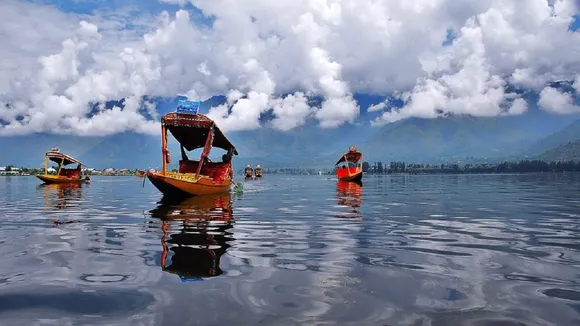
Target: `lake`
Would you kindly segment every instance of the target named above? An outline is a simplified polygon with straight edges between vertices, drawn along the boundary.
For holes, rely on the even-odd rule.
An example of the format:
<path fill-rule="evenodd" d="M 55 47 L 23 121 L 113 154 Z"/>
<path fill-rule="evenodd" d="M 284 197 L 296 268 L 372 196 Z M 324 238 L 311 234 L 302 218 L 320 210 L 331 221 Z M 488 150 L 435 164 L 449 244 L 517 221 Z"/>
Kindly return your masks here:
<path fill-rule="evenodd" d="M 532 174 L 528 175 L 486 175 L 364 176 L 362 186 L 330 180 L 328 176 L 266 175 L 263 180 L 244 181 L 244 193 L 192 198 L 182 202 L 161 201 L 161 194 L 146 180 L 135 177 L 93 177 L 91 184 L 76 186 L 45 186 L 35 177 L 0 177 L 0 325 L 479 325 L 580 325 L 580 174 Z"/>

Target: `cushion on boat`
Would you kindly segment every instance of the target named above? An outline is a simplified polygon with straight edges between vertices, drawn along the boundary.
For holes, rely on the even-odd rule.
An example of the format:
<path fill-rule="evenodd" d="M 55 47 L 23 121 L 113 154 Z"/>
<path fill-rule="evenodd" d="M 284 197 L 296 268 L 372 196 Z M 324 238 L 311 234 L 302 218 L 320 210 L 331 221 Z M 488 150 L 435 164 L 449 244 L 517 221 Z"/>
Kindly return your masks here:
<path fill-rule="evenodd" d="M 68 169 L 62 168 L 60 172 L 60 176 L 63 176 L 71 178 L 80 178 L 80 173 L 81 171 L 77 169 Z"/>
<path fill-rule="evenodd" d="M 196 173 L 198 167 L 199 161 L 187 160 L 180 160 L 179 163 L 179 173 Z"/>
<path fill-rule="evenodd" d="M 229 164 L 225 163 L 217 163 L 209 162 L 211 163 L 207 163 L 202 167 L 202 171 L 201 174 L 212 178 L 217 182 L 221 182 L 227 178 Z"/>

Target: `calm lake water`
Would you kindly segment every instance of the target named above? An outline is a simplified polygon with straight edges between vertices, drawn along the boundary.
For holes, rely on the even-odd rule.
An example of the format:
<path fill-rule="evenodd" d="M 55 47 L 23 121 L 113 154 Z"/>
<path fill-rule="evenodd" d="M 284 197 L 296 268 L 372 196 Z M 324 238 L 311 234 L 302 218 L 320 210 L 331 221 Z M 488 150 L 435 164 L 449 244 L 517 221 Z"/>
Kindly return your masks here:
<path fill-rule="evenodd" d="M 244 194 L 190 199 L 180 203 L 160 202 L 161 195 L 148 181 L 134 177 L 94 177 L 88 186 L 43 186 L 35 177 L 0 177 L 0 325 L 473 325 L 580 325 L 580 175 L 564 174 L 523 175 L 365 176 L 363 186 L 339 183 L 324 176 L 292 176 L 268 175 L 262 180 L 245 182 Z"/>

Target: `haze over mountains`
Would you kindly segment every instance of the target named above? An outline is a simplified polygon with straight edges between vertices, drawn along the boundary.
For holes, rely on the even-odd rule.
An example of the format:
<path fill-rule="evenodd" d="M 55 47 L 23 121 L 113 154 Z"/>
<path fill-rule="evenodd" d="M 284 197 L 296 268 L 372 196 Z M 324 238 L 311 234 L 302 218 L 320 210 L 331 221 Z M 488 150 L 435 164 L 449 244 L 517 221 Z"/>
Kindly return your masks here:
<path fill-rule="evenodd" d="M 321 168 L 331 167 L 340 155 L 352 144 L 356 144 L 364 153 L 366 161 L 401 161 L 430 163 L 472 160 L 509 160 L 536 157 L 555 147 L 580 138 L 580 115 L 553 115 L 533 107 L 528 112 L 520 116 L 494 117 L 450 116 L 433 119 L 410 118 L 379 127 L 372 127 L 367 123 L 348 124 L 340 128 L 324 129 L 308 124 L 289 131 L 282 131 L 267 127 L 268 123 L 264 118 L 264 127 L 254 130 L 228 132 L 228 136 L 237 147 L 240 154 L 235 160 L 237 166 L 261 164 L 267 167 L 304 166 Z M 137 168 L 158 168 L 160 164 L 160 137 L 130 132 L 126 132 L 104 137 L 90 137 L 44 134 L 4 137 L 0 138 L 0 165 L 11 164 L 31 167 L 43 165 L 43 154 L 54 145 L 77 157 L 91 167 L 100 168 L 114 167 Z M 376 113 L 367 111 L 368 107 L 377 103 L 378 97 L 357 94 L 355 98 L 361 106 L 359 121 L 369 121 Z M 172 111 L 178 99 L 155 99 L 161 114 Z M 226 102 L 222 95 L 202 103 L 202 112 L 208 108 Z M 179 155 L 177 144 L 171 140 L 170 145 L 174 158 Z M 120 105 L 121 101 L 107 104 Z M 199 154 L 195 152 L 188 156 L 193 157 Z M 214 157 L 219 157 L 219 150 Z"/>

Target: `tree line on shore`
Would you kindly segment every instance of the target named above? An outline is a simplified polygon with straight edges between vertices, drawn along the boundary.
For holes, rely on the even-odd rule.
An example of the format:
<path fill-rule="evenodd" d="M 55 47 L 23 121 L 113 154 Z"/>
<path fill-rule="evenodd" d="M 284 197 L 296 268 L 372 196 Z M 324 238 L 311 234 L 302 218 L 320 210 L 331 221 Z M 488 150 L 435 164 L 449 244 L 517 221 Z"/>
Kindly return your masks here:
<path fill-rule="evenodd" d="M 550 162 L 539 160 L 523 160 L 515 162 L 508 162 L 485 164 L 460 164 L 456 163 L 450 164 L 423 164 L 400 162 L 392 162 L 388 165 L 381 162 L 376 162 L 371 165 L 369 162 L 363 162 L 363 172 L 374 174 L 381 174 L 404 173 L 414 174 L 447 173 L 457 174 L 466 173 L 522 173 L 545 172 L 571 172 L 580 171 L 580 161 Z"/>
<path fill-rule="evenodd" d="M 457 163 L 445 164 L 432 164 L 410 163 L 398 161 L 388 163 L 378 162 L 370 163 L 366 161 L 362 164 L 363 172 L 371 174 L 390 174 L 397 173 L 420 174 L 446 174 L 481 173 L 523 173 L 546 172 L 575 172 L 580 171 L 580 161 L 565 161 L 551 162 L 540 160 L 522 160 L 515 162 L 487 163 L 483 164 L 461 164 Z M 288 167 L 286 168 L 264 168 L 264 174 L 271 174 L 312 175 L 321 174 L 334 174 L 334 169 L 296 168 Z M 122 169 L 122 170 L 106 173 L 110 171 L 90 171 L 89 174 L 128 175 L 134 175 L 136 170 Z M 12 166 L 7 166 L 4 171 L 16 170 L 24 174 L 35 174 L 44 173 L 43 169 L 15 168 Z M 243 169 L 236 169 L 237 174 L 243 174 Z"/>

